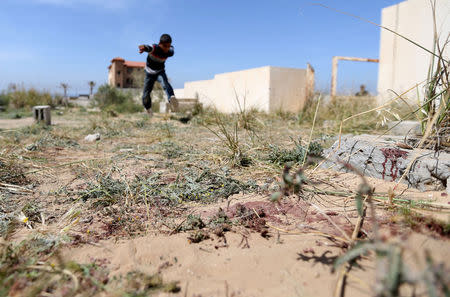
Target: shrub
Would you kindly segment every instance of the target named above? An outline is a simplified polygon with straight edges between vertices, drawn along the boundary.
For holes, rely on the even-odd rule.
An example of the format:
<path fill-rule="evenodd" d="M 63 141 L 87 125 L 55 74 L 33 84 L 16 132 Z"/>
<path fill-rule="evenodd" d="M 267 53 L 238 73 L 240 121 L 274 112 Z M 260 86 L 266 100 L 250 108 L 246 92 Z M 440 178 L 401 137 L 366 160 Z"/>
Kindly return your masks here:
<path fill-rule="evenodd" d="M 106 84 L 101 86 L 100 86 L 97 92 L 94 97 L 95 102 L 101 109 L 106 110 L 113 110 L 120 113 L 131 113 L 138 112 L 142 110 L 142 106 L 134 101 L 131 93 L 122 92 L 116 88 L 110 86 Z"/>
<path fill-rule="evenodd" d="M 8 94 L 6 93 L 0 93 L 0 106 L 4 106 L 7 107 L 9 105 L 10 99 Z"/>
<path fill-rule="evenodd" d="M 291 149 L 283 149 L 278 146 L 274 145 L 269 145 L 270 151 L 268 155 L 268 160 L 274 164 L 283 165 L 289 163 L 293 163 L 295 164 L 303 162 L 306 152 L 309 156 L 316 157 L 320 157 L 322 153 L 323 149 L 320 143 L 316 142 L 310 143 L 308 151 L 301 143 L 301 140 L 297 141 L 294 141 L 295 146 Z"/>
<path fill-rule="evenodd" d="M 48 92 L 44 91 L 39 91 L 33 88 L 27 89 L 20 87 L 15 86 L 9 89 L 5 95 L 9 100 L 9 104 L 16 108 L 20 108 L 31 107 L 38 105 L 47 105 L 54 106 L 52 95 Z"/>

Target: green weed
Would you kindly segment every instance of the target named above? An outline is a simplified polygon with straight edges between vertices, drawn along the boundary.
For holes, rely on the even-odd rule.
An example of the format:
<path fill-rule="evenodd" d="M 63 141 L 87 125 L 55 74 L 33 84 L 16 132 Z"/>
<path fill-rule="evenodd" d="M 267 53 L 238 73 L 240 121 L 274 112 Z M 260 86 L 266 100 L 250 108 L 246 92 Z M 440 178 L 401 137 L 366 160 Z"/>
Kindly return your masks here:
<path fill-rule="evenodd" d="M 268 155 L 268 160 L 274 164 L 283 165 L 287 163 L 291 163 L 295 164 L 303 162 L 306 152 L 309 156 L 316 157 L 320 157 L 322 153 L 323 149 L 319 142 L 311 142 L 308 151 L 301 143 L 301 139 L 297 140 L 299 141 L 294 141 L 294 147 L 291 149 L 283 149 L 278 146 L 274 145 L 269 146 L 270 151 Z"/>

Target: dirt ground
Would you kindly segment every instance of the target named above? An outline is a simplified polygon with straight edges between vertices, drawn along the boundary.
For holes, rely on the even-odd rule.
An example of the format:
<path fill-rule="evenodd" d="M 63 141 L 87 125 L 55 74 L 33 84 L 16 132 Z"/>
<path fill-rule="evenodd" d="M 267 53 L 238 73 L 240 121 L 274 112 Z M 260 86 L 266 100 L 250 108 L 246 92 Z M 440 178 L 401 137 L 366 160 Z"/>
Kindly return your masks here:
<path fill-rule="evenodd" d="M 268 161 L 274 150 L 269 144 L 290 148 L 299 136 L 307 137 L 310 131 L 288 120 L 268 117 L 258 120 L 252 130 L 239 129 L 239 146 L 252 161 L 248 167 L 231 164 L 227 144 L 209 130 L 219 131 L 206 117 L 185 124 L 165 116 L 158 116 L 150 121 L 142 115 L 112 117 L 74 112 L 55 117 L 55 125 L 49 129 L 30 127 L 30 119 L 0 120 L 0 160 L 12 160 L 17 163 L 27 179 L 24 183 L 2 182 L 0 190 L 0 205 L 5 213 L 16 216 L 22 212 L 28 218 L 15 231 L 9 240 L 16 243 L 34 236 L 67 236 L 71 239 L 61 247 L 62 260 L 80 263 L 101 263 L 110 280 L 136 270 L 149 275 L 160 274 L 166 282 L 177 281 L 180 290 L 176 293 L 155 292 L 160 296 L 332 296 L 339 276 L 333 269 L 336 259 L 346 253 L 358 216 L 354 198 L 362 179 L 355 174 L 330 171 L 309 166 L 303 174 L 308 180 L 299 192 L 271 202 L 272 194 L 281 188 L 283 165 Z M 405 248 L 404 262 L 413 269 L 422 269 L 425 264 L 423 250 L 431 251 L 434 261 L 449 266 L 450 245 L 448 229 L 450 198 L 443 192 L 423 192 L 390 182 L 368 178 L 368 184 L 374 188 L 375 212 L 379 236 L 386 242 L 396 243 Z M 347 281 L 345 296 L 372 296 L 375 273 L 374 254 L 363 257 L 350 272 Z M 374 236 L 374 219 L 368 210 L 359 237 L 363 240 Z M 388 205 L 389 194 L 395 187 L 395 200 L 409 201 L 407 205 L 433 204 L 435 208 Z M 101 133 L 101 140 L 94 143 L 84 142 L 84 136 L 95 132 Z M 330 144 L 332 137 L 316 133 L 315 137 L 325 146 Z M 97 294 L 114 297 L 114 290 L 106 287 Z M 32 214 L 24 211 L 26 203 L 31 203 Z M 197 225 L 189 225 L 192 216 L 196 216 Z M 54 261 L 44 256 L 42 263 Z M 206 224 L 198 228 L 198 219 Z"/>
<path fill-rule="evenodd" d="M 31 117 L 25 117 L 27 118 L 15 119 L 1 119 L 0 117 L 0 130 L 6 130 L 17 129 L 26 127 L 30 126 L 34 124 L 34 119 Z M 66 119 L 56 118 L 57 119 L 53 119 L 53 124 L 56 125 L 72 125 L 77 124 L 77 121 L 72 121 L 68 122 Z"/>

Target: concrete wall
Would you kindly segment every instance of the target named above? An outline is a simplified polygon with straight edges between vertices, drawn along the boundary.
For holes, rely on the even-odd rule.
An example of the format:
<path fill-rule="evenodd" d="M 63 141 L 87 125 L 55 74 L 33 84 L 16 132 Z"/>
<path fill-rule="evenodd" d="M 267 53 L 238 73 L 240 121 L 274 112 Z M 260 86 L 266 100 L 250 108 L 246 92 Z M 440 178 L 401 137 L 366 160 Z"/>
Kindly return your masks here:
<path fill-rule="evenodd" d="M 186 98 L 185 96 L 184 89 L 174 89 L 175 96 L 178 98 Z"/>
<path fill-rule="evenodd" d="M 272 112 L 278 110 L 296 112 L 300 110 L 304 105 L 307 95 L 311 93 L 310 87 L 314 85 L 314 70 L 311 70 L 265 66 L 265 67 L 215 75 L 214 79 L 202 81 L 186 82 L 183 90 L 177 90 L 176 92 L 186 98 L 198 98 L 200 102 L 207 106 L 215 106 L 219 111 L 228 113 L 240 111 L 240 108 L 247 109 L 254 108 L 266 112 Z"/>
<path fill-rule="evenodd" d="M 275 111 L 279 110 L 284 111 L 300 111 L 306 102 L 303 98 L 306 98 L 307 92 L 307 71 L 302 69 L 295 69 L 272 67 L 270 75 L 270 100 L 269 111 Z M 291 100 L 296 97 L 299 100 Z"/>
<path fill-rule="evenodd" d="M 378 96 L 380 104 L 394 97 L 393 93 L 388 91 L 391 89 L 400 94 L 416 84 L 426 80 L 432 55 L 400 37 L 392 33 L 382 29 L 380 43 L 380 59 L 378 85 Z M 433 16 L 430 1 L 426 0 L 408 0 L 382 10 L 382 25 L 395 31 L 413 40 L 433 52 Z M 436 0 L 436 16 L 437 30 L 440 37 L 440 44 L 443 45 L 450 32 L 450 0 Z M 405 97 L 416 100 L 417 98 L 417 90 L 415 89 Z M 450 46 L 447 46 L 444 54 L 448 59 L 450 56 Z M 423 84 L 419 89 L 421 94 L 423 90 Z"/>

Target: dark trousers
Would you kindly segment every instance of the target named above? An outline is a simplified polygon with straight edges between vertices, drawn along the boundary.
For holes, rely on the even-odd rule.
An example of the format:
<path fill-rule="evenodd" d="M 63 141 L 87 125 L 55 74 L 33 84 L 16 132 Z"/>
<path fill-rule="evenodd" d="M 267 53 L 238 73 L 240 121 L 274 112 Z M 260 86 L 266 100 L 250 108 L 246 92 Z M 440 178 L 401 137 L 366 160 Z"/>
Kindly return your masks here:
<path fill-rule="evenodd" d="M 154 85 L 156 81 L 160 82 L 160 83 L 164 90 L 166 94 L 168 99 L 172 96 L 174 96 L 174 92 L 172 87 L 168 81 L 167 74 L 166 76 L 165 70 L 162 71 L 156 74 L 149 74 L 147 71 L 145 76 L 144 85 L 143 95 L 142 98 L 143 104 L 146 109 L 150 109 L 152 105 L 151 95 Z"/>

